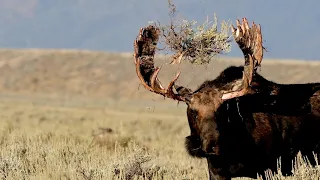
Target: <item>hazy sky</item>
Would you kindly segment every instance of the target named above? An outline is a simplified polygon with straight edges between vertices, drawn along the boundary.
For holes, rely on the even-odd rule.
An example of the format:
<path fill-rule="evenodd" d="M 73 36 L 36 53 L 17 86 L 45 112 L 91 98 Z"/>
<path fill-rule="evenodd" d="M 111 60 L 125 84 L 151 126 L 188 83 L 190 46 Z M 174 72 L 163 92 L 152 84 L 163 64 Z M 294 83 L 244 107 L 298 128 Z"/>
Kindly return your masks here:
<path fill-rule="evenodd" d="M 111 51 L 121 51 L 132 52 L 133 48 L 133 41 L 137 34 L 140 27 L 146 25 L 148 21 L 159 21 L 167 24 L 168 17 L 167 0 L 49 0 L 0 0 L 0 47 L 5 48 L 61 48 L 84 49 Z M 265 53 L 266 58 L 292 58 L 297 59 L 320 60 L 320 53 L 317 52 L 320 48 L 319 22 L 320 18 L 320 10 L 319 12 L 320 1 L 314 0 L 303 1 L 293 0 L 288 1 L 274 0 L 263 1 L 243 0 L 174 0 L 178 10 L 189 20 L 193 19 L 201 23 L 205 20 L 207 16 L 212 17 L 215 11 L 219 19 L 230 20 L 234 23 L 236 18 L 247 17 L 250 22 L 253 20 L 257 23 L 261 24 L 265 45 L 269 52 Z M 229 53 L 230 56 L 241 56 L 240 50 L 233 44 L 232 52 Z"/>

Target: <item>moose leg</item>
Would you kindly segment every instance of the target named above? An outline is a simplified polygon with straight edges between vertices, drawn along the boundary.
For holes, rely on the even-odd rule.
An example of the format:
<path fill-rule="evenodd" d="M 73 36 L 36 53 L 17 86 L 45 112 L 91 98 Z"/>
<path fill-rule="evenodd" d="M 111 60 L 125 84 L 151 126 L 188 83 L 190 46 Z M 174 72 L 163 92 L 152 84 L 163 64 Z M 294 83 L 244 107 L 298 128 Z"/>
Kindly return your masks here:
<path fill-rule="evenodd" d="M 214 162 L 214 158 L 207 157 L 208 169 L 209 176 L 209 180 L 231 180 L 231 176 L 223 175 L 223 169 L 221 168 L 215 167 Z"/>
<path fill-rule="evenodd" d="M 291 176 L 292 174 L 292 164 L 293 166 L 292 161 L 294 160 L 294 156 L 292 155 L 282 155 L 281 158 L 281 171 L 283 175 L 287 176 Z"/>

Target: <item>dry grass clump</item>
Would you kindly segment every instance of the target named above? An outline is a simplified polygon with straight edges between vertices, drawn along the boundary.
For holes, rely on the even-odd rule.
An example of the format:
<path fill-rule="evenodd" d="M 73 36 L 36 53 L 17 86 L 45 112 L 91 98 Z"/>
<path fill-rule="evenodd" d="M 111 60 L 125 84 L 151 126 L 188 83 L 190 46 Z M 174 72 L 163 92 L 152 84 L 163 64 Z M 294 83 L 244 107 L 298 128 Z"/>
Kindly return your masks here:
<path fill-rule="evenodd" d="M 103 128 L 99 127 L 98 129 L 92 131 L 92 135 L 93 137 L 91 142 L 89 146 L 91 148 L 96 146 L 105 148 L 111 150 L 115 149 L 116 147 L 120 147 L 125 148 L 129 146 L 129 144 L 135 140 L 134 137 L 127 135 L 122 135 L 116 132 L 110 128 Z"/>
<path fill-rule="evenodd" d="M 221 24 L 221 31 L 218 30 L 218 21 L 216 15 L 214 15 L 214 20 L 210 22 L 208 18 L 202 25 L 196 26 L 197 22 L 193 20 L 191 21 L 185 19 L 181 20 L 176 18 L 176 8 L 172 1 L 173 0 L 168 0 L 170 13 L 169 12 L 170 20 L 170 25 L 165 25 L 155 24 L 155 26 L 159 28 L 161 32 L 160 37 L 160 41 L 165 44 L 162 50 L 168 50 L 175 53 L 172 57 L 172 64 L 176 63 L 180 63 L 181 60 L 187 60 L 193 64 L 206 64 L 210 63 L 211 59 L 215 57 L 220 54 L 229 52 L 231 49 L 231 40 L 228 34 L 229 32 L 230 22 L 222 21 Z"/>
<path fill-rule="evenodd" d="M 113 172 L 116 177 L 120 179 L 131 180 L 129 179 L 140 178 L 151 180 L 152 179 L 163 179 L 164 175 L 168 172 L 160 166 L 151 161 L 157 158 L 151 155 L 143 148 L 139 148 L 127 156 L 118 160 L 112 165 L 113 167 Z"/>
<path fill-rule="evenodd" d="M 310 160 L 306 157 L 302 156 L 301 152 L 299 152 L 294 161 L 294 165 L 292 169 L 292 171 L 293 175 L 291 176 L 286 177 L 282 175 L 281 168 L 281 164 L 278 160 L 278 169 L 277 173 L 273 173 L 269 170 L 265 171 L 266 179 L 267 180 L 312 180 L 319 179 L 320 177 L 320 168 L 318 162 L 317 163 L 316 167 L 314 167 L 310 164 Z M 314 159 L 317 159 L 317 155 L 314 155 Z M 260 175 L 258 176 L 261 180 L 262 179 Z"/>

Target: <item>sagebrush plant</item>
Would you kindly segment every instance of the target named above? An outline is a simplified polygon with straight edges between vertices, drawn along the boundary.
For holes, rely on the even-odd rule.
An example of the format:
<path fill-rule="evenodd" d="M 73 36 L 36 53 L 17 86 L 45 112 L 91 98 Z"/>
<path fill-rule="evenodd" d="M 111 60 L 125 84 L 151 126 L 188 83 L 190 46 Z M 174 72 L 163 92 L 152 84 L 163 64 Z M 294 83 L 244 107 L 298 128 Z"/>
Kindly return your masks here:
<path fill-rule="evenodd" d="M 183 60 L 187 60 L 193 64 L 207 64 L 218 55 L 230 52 L 231 48 L 231 39 L 229 33 L 229 29 L 231 25 L 230 21 L 222 21 L 220 25 L 220 31 L 218 27 L 219 22 L 215 13 L 211 22 L 207 16 L 207 20 L 202 24 L 198 25 L 196 21 L 192 20 L 182 19 L 177 19 L 176 13 L 177 13 L 175 5 L 173 4 L 171 0 L 168 0 L 169 6 L 169 11 L 170 23 L 167 25 L 163 25 L 158 22 L 153 25 L 160 29 L 160 44 L 164 46 L 160 50 L 166 50 L 174 53 L 172 57 L 172 64 L 179 63 Z"/>

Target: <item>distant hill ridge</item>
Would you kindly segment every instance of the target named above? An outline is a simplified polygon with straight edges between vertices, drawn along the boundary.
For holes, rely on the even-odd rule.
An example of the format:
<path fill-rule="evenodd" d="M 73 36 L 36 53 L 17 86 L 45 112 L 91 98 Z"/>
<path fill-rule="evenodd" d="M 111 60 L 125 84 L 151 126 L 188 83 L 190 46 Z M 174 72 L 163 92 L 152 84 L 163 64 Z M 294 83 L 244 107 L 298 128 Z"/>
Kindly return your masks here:
<path fill-rule="evenodd" d="M 0 93 L 48 94 L 65 95 L 80 95 L 99 98 L 108 97 L 126 99 L 138 99 L 143 98 L 162 99 L 163 97 L 149 93 L 145 93 L 146 91 L 142 86 L 138 89 L 139 85 L 139 81 L 135 73 L 135 69 L 133 61 L 132 53 L 112 53 L 95 51 L 79 50 L 33 49 L 0 49 Z M 275 60 L 264 59 L 260 73 L 269 79 L 282 83 L 296 83 L 320 81 L 320 61 L 314 61 Z M 205 80 L 214 78 L 226 67 L 230 65 L 243 65 L 243 58 L 231 58 L 223 57 L 213 61 L 207 66 L 192 65 L 185 63 L 181 64 L 179 68 L 182 72 L 178 82 L 193 89 L 199 85 Z M 164 65 L 160 73 L 159 77 L 163 84 L 167 84 L 178 70 L 178 65 Z M 156 59 L 156 65 L 158 65 L 169 62 L 169 56 L 159 55 Z"/>

